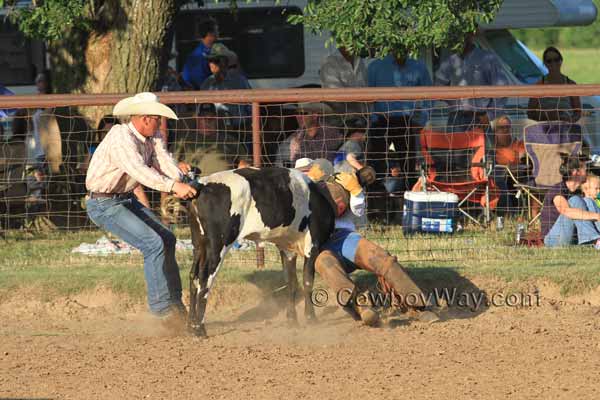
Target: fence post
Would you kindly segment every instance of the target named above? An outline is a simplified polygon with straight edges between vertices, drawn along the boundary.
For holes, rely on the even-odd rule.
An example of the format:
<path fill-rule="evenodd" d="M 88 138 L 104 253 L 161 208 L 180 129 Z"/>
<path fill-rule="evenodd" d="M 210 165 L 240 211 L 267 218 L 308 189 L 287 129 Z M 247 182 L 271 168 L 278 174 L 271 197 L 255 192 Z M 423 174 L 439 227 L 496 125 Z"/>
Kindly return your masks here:
<path fill-rule="evenodd" d="M 260 115 L 260 102 L 252 102 L 252 138 L 253 160 L 254 167 L 261 167 L 261 157 L 262 143 L 261 138 Z M 257 268 L 261 269 L 264 268 L 264 248 L 257 245 L 256 250 L 256 254 Z"/>

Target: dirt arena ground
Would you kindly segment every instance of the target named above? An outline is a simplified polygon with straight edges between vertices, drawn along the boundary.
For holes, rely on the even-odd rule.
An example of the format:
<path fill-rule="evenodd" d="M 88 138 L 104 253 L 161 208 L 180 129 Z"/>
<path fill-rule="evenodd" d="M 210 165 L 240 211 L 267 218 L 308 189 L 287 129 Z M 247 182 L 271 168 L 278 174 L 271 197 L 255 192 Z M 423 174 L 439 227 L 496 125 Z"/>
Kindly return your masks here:
<path fill-rule="evenodd" d="M 166 336 L 143 311 L 143 307 L 102 291 L 51 303 L 27 301 L 22 294 L 0 304 L 0 399 L 145 399 L 232 398 L 236 399 L 289 398 L 315 399 L 448 398 L 487 399 L 584 399 L 599 398 L 600 342 L 600 296 L 598 291 L 576 298 L 562 299 L 553 287 L 542 287 L 540 305 L 531 307 L 490 307 L 477 313 L 454 308 L 442 309 L 442 322 L 427 324 L 395 316 L 380 328 L 367 328 L 351 320 L 334 306 L 319 309 L 319 322 L 316 326 L 292 328 L 285 323 L 283 313 L 263 319 L 250 308 L 232 308 L 209 311 L 208 322 L 209 339 Z"/>

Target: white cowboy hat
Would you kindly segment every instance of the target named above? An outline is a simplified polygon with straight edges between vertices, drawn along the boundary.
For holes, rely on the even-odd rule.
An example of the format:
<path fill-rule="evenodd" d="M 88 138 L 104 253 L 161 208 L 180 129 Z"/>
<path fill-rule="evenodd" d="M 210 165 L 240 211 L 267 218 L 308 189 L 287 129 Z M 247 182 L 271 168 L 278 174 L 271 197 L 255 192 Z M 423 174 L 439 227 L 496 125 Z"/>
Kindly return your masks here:
<path fill-rule="evenodd" d="M 307 168 L 311 166 L 313 162 L 313 160 L 305 157 L 306 158 L 301 158 L 297 160 L 296 160 L 294 168 L 297 169 Z"/>
<path fill-rule="evenodd" d="M 115 116 L 142 115 L 156 115 L 163 116 L 167 118 L 177 120 L 178 118 L 172 109 L 163 104 L 160 103 L 158 98 L 155 94 L 148 92 L 143 92 L 137 94 L 134 96 L 123 99 L 114 106 L 112 114 Z"/>

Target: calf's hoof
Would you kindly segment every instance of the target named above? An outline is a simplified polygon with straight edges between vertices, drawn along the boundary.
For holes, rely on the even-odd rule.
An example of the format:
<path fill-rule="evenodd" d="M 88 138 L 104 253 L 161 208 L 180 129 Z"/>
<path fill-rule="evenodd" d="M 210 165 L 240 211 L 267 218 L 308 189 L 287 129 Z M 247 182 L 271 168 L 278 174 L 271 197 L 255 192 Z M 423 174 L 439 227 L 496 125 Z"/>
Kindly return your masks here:
<path fill-rule="evenodd" d="M 189 333 L 196 337 L 205 338 L 207 338 L 208 337 L 204 324 L 189 324 L 188 327 Z"/>

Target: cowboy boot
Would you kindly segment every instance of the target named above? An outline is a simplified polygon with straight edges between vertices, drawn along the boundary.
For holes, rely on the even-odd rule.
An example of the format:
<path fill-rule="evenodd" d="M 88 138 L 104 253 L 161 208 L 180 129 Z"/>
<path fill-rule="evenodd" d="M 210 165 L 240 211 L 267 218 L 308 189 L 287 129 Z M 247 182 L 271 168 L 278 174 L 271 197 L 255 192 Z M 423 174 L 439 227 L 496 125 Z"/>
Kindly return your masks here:
<path fill-rule="evenodd" d="M 407 296 L 410 303 L 405 305 L 412 307 L 425 307 L 425 297 L 422 291 L 410 277 L 398 262 L 396 258 L 377 245 L 364 238 L 358 242 L 354 263 L 361 268 L 373 272 L 379 277 L 383 278 L 389 287 L 406 302 Z"/>
<path fill-rule="evenodd" d="M 342 262 L 332 251 L 324 250 L 317 258 L 315 262 L 315 268 L 321 277 L 335 293 L 336 300 L 343 310 L 356 320 L 361 320 L 366 326 L 375 326 L 379 321 L 379 314 L 368 305 L 358 305 L 355 300 L 357 291 L 355 283 L 349 278 L 342 265 Z"/>

